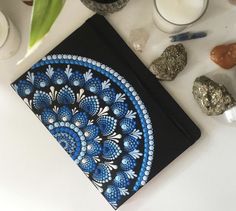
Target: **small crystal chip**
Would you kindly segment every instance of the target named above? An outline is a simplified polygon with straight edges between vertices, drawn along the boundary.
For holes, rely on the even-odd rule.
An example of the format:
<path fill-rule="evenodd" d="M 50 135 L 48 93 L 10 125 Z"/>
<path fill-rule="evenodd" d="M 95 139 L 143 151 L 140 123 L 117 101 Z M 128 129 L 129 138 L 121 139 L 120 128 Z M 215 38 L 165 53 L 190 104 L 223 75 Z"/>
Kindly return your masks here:
<path fill-rule="evenodd" d="M 85 6 L 94 11 L 102 15 L 105 15 L 109 13 L 113 13 L 121 9 L 127 4 L 129 0 L 102 0 L 104 1 L 98 0 L 81 0 L 81 1 Z"/>
<path fill-rule="evenodd" d="M 144 48 L 145 47 L 150 35 L 149 34 L 145 28 L 137 28 L 139 29 L 135 29 L 130 32 L 130 40 L 131 44 L 135 51 L 137 51 L 142 52 Z"/>

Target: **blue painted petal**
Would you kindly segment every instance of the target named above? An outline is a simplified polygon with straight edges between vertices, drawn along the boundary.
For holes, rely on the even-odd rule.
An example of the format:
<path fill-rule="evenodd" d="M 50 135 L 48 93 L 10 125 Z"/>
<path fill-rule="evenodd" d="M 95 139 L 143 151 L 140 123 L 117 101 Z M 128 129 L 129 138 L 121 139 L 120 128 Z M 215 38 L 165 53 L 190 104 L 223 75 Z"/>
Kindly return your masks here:
<path fill-rule="evenodd" d="M 39 89 L 47 87 L 50 85 L 50 80 L 48 76 L 44 73 L 40 72 L 38 72 L 35 74 L 34 81 L 34 86 Z"/>
<path fill-rule="evenodd" d="M 87 155 L 93 156 L 97 156 L 101 153 L 102 149 L 100 145 L 97 141 L 89 141 L 87 144 Z"/>
<path fill-rule="evenodd" d="M 109 202 L 117 203 L 121 198 L 121 196 L 120 192 L 118 188 L 112 185 L 109 185 L 105 191 L 104 194 L 105 197 L 108 201 Z"/>
<path fill-rule="evenodd" d="M 51 109 L 46 109 L 42 112 L 41 117 L 42 121 L 44 125 L 48 125 L 54 123 L 57 119 L 57 114 Z"/>
<path fill-rule="evenodd" d="M 110 88 L 107 88 L 103 90 L 102 91 L 100 95 L 100 97 L 106 104 L 110 105 L 113 104 L 116 98 L 116 91 L 115 93 L 114 89 Z"/>
<path fill-rule="evenodd" d="M 34 108 L 36 108 L 38 110 L 44 109 L 49 107 L 52 103 L 52 99 L 51 99 L 50 95 L 42 91 L 36 91 L 33 97 L 33 104 Z"/>
<path fill-rule="evenodd" d="M 95 171 L 92 176 L 92 178 L 96 181 L 100 183 L 105 183 L 109 182 L 112 178 L 111 177 L 111 173 L 109 169 L 105 164 L 101 163 L 100 163 L 95 170 Z"/>
<path fill-rule="evenodd" d="M 64 106 L 60 108 L 59 107 L 58 114 L 58 119 L 61 121 L 67 122 L 71 120 L 73 114 L 72 113 L 71 109 L 65 106 Z"/>
<path fill-rule="evenodd" d="M 139 144 L 139 141 L 135 138 L 133 136 L 127 135 L 129 136 L 124 137 L 123 141 L 125 150 L 128 152 L 131 152 L 135 150 L 135 148 L 136 150 Z"/>
<path fill-rule="evenodd" d="M 122 102 L 115 102 L 112 106 L 111 108 L 113 112 L 117 118 L 122 118 L 127 114 L 128 110 L 128 105 L 126 103 Z"/>
<path fill-rule="evenodd" d="M 128 176 L 127 177 L 126 173 L 122 172 L 118 172 L 115 177 L 114 181 L 114 185 L 119 188 L 125 188 L 129 186 L 130 184 L 130 182 Z"/>
<path fill-rule="evenodd" d="M 89 156 L 86 156 L 80 161 L 79 166 L 84 172 L 89 173 L 93 172 L 95 170 L 96 166 L 96 164 L 93 158 Z"/>
<path fill-rule="evenodd" d="M 79 87 L 83 87 L 85 82 L 85 80 L 83 74 L 79 73 L 81 72 L 76 71 L 70 76 L 69 81 L 70 85 L 78 87 L 79 85 Z"/>
<path fill-rule="evenodd" d="M 58 85 L 62 85 L 66 84 L 66 83 L 68 80 L 67 76 L 64 70 L 63 70 L 59 68 L 53 73 L 53 74 L 51 79 L 53 83 L 53 84 Z"/>
<path fill-rule="evenodd" d="M 125 155 L 122 159 L 121 163 L 120 165 L 123 170 L 126 171 L 132 170 L 136 165 L 136 162 L 134 158 L 130 155 Z"/>
<path fill-rule="evenodd" d="M 122 152 L 120 148 L 117 144 L 110 140 L 106 140 L 105 142 L 104 140 L 103 147 L 103 157 L 108 160 L 114 160 L 119 157 L 119 156 L 121 153 Z"/>
<path fill-rule="evenodd" d="M 32 84 L 33 83 L 28 82 L 30 81 L 24 80 L 20 80 L 17 85 L 18 89 L 17 87 L 17 92 L 21 97 L 25 97 L 29 95 L 33 92 L 34 88 Z"/>
<path fill-rule="evenodd" d="M 102 88 L 102 83 L 100 79 L 96 78 L 92 78 L 88 80 L 85 84 L 85 89 L 93 93 L 98 94 L 101 92 Z"/>
<path fill-rule="evenodd" d="M 100 117 L 97 121 L 97 123 L 100 129 L 102 134 L 105 136 L 107 136 L 111 134 L 115 131 L 117 123 L 117 120 L 112 117 L 108 116 L 104 116 Z"/>
<path fill-rule="evenodd" d="M 79 105 L 79 107 L 92 116 L 94 116 L 99 110 L 99 102 L 97 97 L 95 96 L 91 96 L 87 97 L 81 100 L 81 101 Z"/>
<path fill-rule="evenodd" d="M 124 118 L 122 121 L 121 119 L 120 126 L 124 134 L 128 134 L 130 133 L 135 129 L 136 125 L 136 124 L 135 120 L 128 118 Z"/>
<path fill-rule="evenodd" d="M 95 139 L 98 135 L 99 133 L 99 128 L 97 126 L 93 125 L 88 125 L 87 127 L 83 129 L 84 135 L 88 141 Z"/>
<path fill-rule="evenodd" d="M 76 99 L 75 95 L 73 91 L 70 87 L 66 86 L 62 88 L 59 92 L 57 96 L 57 100 L 59 104 L 64 105 L 74 104 L 76 100 Z"/>
<path fill-rule="evenodd" d="M 86 126 L 88 123 L 88 117 L 86 113 L 84 112 L 79 112 L 77 113 L 73 116 L 72 121 L 78 128 L 82 128 Z"/>

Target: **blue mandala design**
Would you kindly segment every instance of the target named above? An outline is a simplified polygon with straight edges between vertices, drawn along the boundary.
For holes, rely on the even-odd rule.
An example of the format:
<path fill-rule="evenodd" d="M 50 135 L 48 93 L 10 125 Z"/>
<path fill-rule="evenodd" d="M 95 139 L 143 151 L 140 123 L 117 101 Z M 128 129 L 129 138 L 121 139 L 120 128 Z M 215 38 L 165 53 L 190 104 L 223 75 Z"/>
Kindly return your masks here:
<path fill-rule="evenodd" d="M 42 122 L 65 150 L 101 192 L 111 205 L 115 208 L 128 195 L 133 194 L 147 182 L 150 174 L 154 153 L 154 142 L 153 131 L 150 117 L 145 106 L 137 93 L 131 85 L 120 75 L 112 69 L 96 61 L 82 57 L 70 55 L 49 55 L 34 65 L 30 71 L 14 84 L 15 89 L 28 105 L 37 115 Z"/>

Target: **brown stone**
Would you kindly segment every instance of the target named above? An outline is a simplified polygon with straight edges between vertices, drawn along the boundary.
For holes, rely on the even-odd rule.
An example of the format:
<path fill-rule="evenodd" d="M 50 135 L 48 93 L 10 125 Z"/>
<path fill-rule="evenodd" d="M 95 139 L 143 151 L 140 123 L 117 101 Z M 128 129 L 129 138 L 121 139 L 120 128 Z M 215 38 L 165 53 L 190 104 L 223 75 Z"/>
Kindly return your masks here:
<path fill-rule="evenodd" d="M 236 43 L 232 43 L 234 44 L 225 45 L 221 45 L 217 46 L 211 51 L 211 55 L 210 56 L 212 60 L 213 61 L 220 66 L 225 69 L 229 69 L 233 68 L 236 64 Z"/>

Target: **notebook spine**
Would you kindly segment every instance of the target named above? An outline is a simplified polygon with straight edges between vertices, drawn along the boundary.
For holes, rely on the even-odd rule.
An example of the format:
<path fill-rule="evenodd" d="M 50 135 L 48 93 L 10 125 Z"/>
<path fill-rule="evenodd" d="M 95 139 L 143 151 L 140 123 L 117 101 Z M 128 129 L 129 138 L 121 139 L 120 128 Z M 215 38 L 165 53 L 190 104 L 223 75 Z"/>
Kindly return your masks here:
<path fill-rule="evenodd" d="M 196 142 L 199 138 L 200 131 L 194 123 L 190 124 L 188 122 L 192 122 L 185 112 L 181 108 L 170 95 L 162 86 L 158 81 L 145 66 L 122 39 L 117 32 L 113 28 L 107 21 L 105 27 L 101 27 L 101 25 L 104 25 L 104 21 L 101 16 L 97 15 L 96 21 L 92 21 L 95 19 L 89 19 L 88 22 L 96 33 L 100 35 L 104 42 L 111 46 L 117 52 L 112 52 L 118 54 L 126 63 L 132 70 L 140 70 L 138 71 L 133 71 L 137 79 L 145 88 L 151 92 L 151 96 L 158 102 L 161 109 L 167 116 L 174 125 L 178 128 L 181 133 L 185 136 L 189 146 Z M 141 82 L 145 77 L 146 83 Z M 152 88 L 155 87 L 155 89 Z"/>

